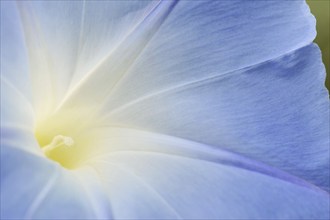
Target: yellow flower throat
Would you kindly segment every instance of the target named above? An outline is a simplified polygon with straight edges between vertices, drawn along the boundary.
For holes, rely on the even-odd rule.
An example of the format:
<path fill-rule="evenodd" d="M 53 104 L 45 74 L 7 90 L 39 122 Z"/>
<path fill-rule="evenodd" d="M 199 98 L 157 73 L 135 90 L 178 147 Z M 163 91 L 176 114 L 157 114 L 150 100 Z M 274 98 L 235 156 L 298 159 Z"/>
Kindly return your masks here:
<path fill-rule="evenodd" d="M 93 130 L 85 117 L 80 117 L 76 113 L 74 117 L 72 114 L 63 114 L 49 117 L 45 120 L 39 121 L 35 129 L 35 135 L 42 150 L 47 158 L 57 162 L 67 169 L 74 169 L 82 165 L 95 149 L 95 142 L 96 138 L 92 131 Z"/>

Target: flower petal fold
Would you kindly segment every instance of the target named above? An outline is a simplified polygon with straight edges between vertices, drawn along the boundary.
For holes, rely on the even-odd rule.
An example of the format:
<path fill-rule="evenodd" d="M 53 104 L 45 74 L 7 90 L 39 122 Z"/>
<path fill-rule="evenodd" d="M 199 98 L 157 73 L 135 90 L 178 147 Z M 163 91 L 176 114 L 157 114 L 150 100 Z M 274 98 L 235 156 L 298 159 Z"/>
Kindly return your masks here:
<path fill-rule="evenodd" d="M 120 219 L 263 219 L 269 218 L 278 219 L 329 219 L 329 194 L 319 188 L 280 171 L 227 152 L 204 145 L 176 138 L 151 133 L 132 130 L 114 130 L 115 135 L 109 139 L 109 146 L 114 150 L 99 155 L 90 160 L 90 164 L 99 175 L 100 181 L 107 185 L 106 193 L 111 199 L 113 217 Z"/>
<path fill-rule="evenodd" d="M 184 138 L 231 150 L 257 160 L 287 171 L 326 189 L 329 185 L 329 105 L 328 94 L 324 84 L 325 70 L 321 62 L 319 49 L 314 45 L 310 45 L 276 59 L 231 72 L 225 75 L 217 74 L 197 80 L 190 81 L 140 97 L 112 111 L 108 116 L 106 123 L 122 127 L 129 127 L 148 130 Z M 203 73 L 201 69 L 196 67 L 194 74 Z M 132 88 L 128 83 L 123 88 Z M 135 90 L 128 90 L 131 96 Z M 116 97 L 122 97 L 123 93 L 119 93 Z"/>

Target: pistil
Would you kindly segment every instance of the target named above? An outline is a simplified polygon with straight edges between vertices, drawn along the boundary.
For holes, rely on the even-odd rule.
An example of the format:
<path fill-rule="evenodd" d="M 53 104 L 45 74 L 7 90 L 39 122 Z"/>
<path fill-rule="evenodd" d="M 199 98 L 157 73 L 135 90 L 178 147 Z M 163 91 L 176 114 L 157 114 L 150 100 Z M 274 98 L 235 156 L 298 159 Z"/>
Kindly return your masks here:
<path fill-rule="evenodd" d="M 54 137 L 51 143 L 43 147 L 42 149 L 46 156 L 49 156 L 51 151 L 53 151 L 55 149 L 63 146 L 68 147 L 72 147 L 74 144 L 74 140 L 70 137 L 65 136 L 61 135 L 58 135 Z"/>

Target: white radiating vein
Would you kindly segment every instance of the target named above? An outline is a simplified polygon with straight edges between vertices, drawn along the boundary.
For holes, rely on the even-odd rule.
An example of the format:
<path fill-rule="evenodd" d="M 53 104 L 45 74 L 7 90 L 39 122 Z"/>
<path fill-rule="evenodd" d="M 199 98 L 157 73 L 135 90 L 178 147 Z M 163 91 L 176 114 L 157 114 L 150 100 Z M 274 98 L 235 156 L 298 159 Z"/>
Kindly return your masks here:
<path fill-rule="evenodd" d="M 44 186 L 44 187 L 39 193 L 34 200 L 28 209 L 25 215 L 24 219 L 32 219 L 32 217 L 45 199 L 48 194 L 53 187 L 59 175 L 58 170 L 56 167 L 53 173 L 53 174 L 49 180 Z"/>

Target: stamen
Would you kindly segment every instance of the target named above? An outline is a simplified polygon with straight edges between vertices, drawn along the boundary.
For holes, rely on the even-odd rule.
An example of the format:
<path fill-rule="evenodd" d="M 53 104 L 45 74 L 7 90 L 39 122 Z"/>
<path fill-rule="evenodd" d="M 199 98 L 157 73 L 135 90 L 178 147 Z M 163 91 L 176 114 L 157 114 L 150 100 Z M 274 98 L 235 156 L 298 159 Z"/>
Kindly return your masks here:
<path fill-rule="evenodd" d="M 59 147 L 65 145 L 63 146 L 70 147 L 74 145 L 74 140 L 70 137 L 60 135 L 56 135 L 58 136 L 55 136 L 50 144 L 43 147 L 42 149 L 45 154 L 45 155 L 49 156 L 50 152 L 55 149 Z"/>

